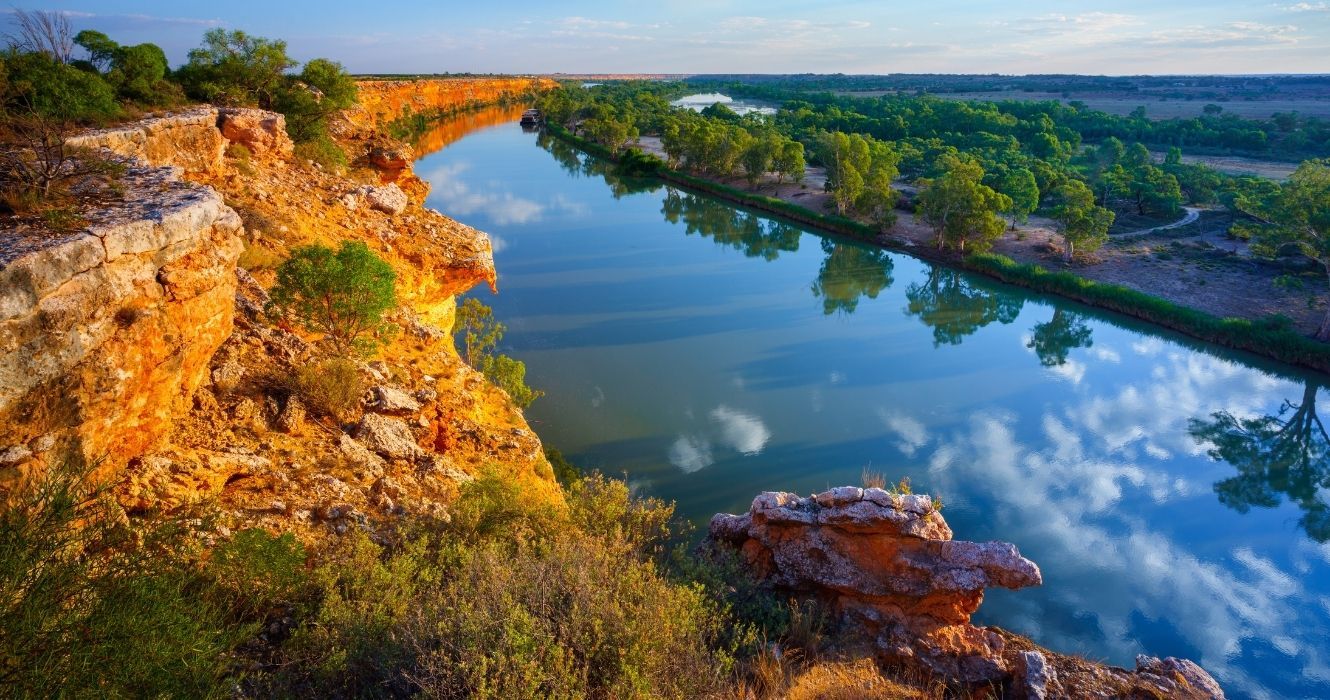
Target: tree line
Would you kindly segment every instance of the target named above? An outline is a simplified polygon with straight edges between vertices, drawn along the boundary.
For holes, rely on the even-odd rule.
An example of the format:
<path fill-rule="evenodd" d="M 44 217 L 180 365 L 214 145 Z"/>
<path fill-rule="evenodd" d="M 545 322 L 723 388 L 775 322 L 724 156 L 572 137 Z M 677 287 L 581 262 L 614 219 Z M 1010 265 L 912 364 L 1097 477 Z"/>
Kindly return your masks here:
<path fill-rule="evenodd" d="M 219 28 L 208 31 L 184 64 L 172 69 L 162 48 L 152 43 L 124 45 L 96 30 L 73 31 L 66 13 L 16 10 L 10 15 L 15 28 L 0 56 L 0 123 L 6 143 L 15 141 L 15 133 L 33 129 L 35 121 L 67 128 L 103 124 L 147 110 L 177 107 L 195 101 L 227 106 L 251 106 L 284 113 L 289 134 L 305 158 L 330 165 L 345 165 L 346 157 L 327 135 L 327 118 L 356 102 L 356 83 L 339 62 L 323 58 L 312 59 L 302 66 L 288 55 L 286 42 Z"/>

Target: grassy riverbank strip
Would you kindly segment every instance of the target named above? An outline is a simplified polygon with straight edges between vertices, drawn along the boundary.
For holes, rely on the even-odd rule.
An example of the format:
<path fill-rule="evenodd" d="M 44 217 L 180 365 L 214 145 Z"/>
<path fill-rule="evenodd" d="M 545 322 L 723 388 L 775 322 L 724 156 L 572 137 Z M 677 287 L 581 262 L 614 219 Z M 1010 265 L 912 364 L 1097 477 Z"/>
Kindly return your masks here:
<path fill-rule="evenodd" d="M 951 266 L 1035 291 L 1058 295 L 1075 301 L 1135 318 L 1220 346 L 1245 351 L 1294 365 L 1330 374 L 1330 345 L 1306 337 L 1281 322 L 1227 317 L 1223 318 L 1121 285 L 1098 282 L 1067 271 L 1052 271 L 1033 263 L 1019 263 L 1005 256 L 987 253 L 964 256 L 930 247 L 893 245 L 892 240 L 873 227 L 845 217 L 817 212 L 781 199 L 756 194 L 665 167 L 658 167 L 652 172 L 635 172 L 630 174 L 658 178 L 672 184 L 796 222 L 936 263 Z M 622 164 L 624 158 L 553 123 L 545 127 L 549 133 L 596 157 Z"/>

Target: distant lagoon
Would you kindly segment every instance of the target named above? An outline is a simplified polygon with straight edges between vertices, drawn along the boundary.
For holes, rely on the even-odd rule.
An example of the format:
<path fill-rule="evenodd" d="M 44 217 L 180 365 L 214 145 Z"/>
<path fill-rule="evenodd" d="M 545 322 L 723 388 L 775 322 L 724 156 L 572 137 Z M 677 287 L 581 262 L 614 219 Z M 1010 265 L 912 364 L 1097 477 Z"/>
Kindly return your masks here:
<path fill-rule="evenodd" d="M 751 113 L 768 114 L 776 114 L 776 106 L 758 101 L 750 101 L 736 100 L 726 95 L 719 93 L 696 93 L 698 94 L 687 95 L 670 103 L 675 106 L 685 107 L 699 112 L 715 103 L 721 103 L 740 115 Z"/>

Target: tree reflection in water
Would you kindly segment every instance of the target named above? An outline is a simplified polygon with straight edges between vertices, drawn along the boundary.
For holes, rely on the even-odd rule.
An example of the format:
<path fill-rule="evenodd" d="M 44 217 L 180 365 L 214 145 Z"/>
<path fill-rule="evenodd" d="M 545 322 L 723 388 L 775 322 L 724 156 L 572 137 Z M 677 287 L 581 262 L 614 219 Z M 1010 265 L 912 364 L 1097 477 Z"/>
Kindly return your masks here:
<path fill-rule="evenodd" d="M 564 171 L 576 177 L 601 177 L 609 187 L 613 197 L 617 200 L 627 195 L 657 191 L 662 185 L 657 179 L 626 177 L 618 175 L 614 164 L 591 156 L 585 156 L 573 146 L 566 142 L 542 132 L 537 136 L 537 145 L 551 154 Z"/>
<path fill-rule="evenodd" d="M 926 282 L 911 284 L 906 291 L 907 305 L 905 312 L 909 315 L 916 316 L 926 325 L 932 328 L 935 347 L 945 344 L 958 345 L 968 336 L 996 320 L 1006 325 L 1014 321 L 1022 309 L 1024 300 L 1018 296 L 1000 293 L 985 289 L 959 271 L 935 266 L 930 268 Z"/>
<path fill-rule="evenodd" d="M 814 295 L 823 299 L 823 314 L 830 315 L 837 312 L 848 314 L 853 313 L 862 297 L 874 299 L 892 284 L 893 263 L 889 254 L 883 250 L 823 239 L 821 246 L 827 256 L 820 267 L 818 277 L 812 288 Z"/>
<path fill-rule="evenodd" d="M 710 238 L 718 244 L 739 250 L 749 257 L 759 257 L 769 261 L 776 260 L 781 252 L 793 252 L 798 250 L 802 233 L 799 228 L 779 221 L 767 219 L 705 196 L 693 195 L 668 187 L 660 210 L 664 218 L 672 224 L 684 223 L 687 234 Z"/>
<path fill-rule="evenodd" d="M 1301 403 L 1295 404 L 1286 399 L 1275 414 L 1242 419 L 1226 411 L 1216 412 L 1208 420 L 1192 419 L 1189 431 L 1198 444 L 1209 446 L 1208 453 L 1211 458 L 1229 463 L 1238 471 L 1238 475 L 1216 482 L 1214 489 L 1221 503 L 1243 514 L 1253 507 L 1273 508 L 1280 504 L 1282 495 L 1286 496 L 1304 512 L 1298 523 L 1311 538 L 1319 542 L 1330 541 L 1330 505 L 1325 501 L 1326 490 L 1330 488 L 1330 437 L 1316 412 L 1315 399 L 1322 385 L 1307 381 Z"/>
<path fill-rule="evenodd" d="M 1076 348 L 1087 348 L 1093 346 L 1092 331 L 1080 315 L 1057 307 L 1050 321 L 1038 324 L 1032 330 L 1032 336 L 1027 346 L 1035 351 L 1042 365 L 1046 367 L 1056 367 L 1066 363 L 1070 350 Z"/>

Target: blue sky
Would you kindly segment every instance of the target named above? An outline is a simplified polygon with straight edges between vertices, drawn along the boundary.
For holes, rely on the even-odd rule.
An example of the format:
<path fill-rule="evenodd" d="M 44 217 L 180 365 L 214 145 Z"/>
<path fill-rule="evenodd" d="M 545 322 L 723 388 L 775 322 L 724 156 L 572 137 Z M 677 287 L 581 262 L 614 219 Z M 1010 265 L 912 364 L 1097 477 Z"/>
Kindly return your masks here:
<path fill-rule="evenodd" d="M 1044 73 L 1057 72 L 1102 74 L 1330 72 L 1330 1 L 1163 0 L 1108 2 L 869 2 L 758 0 L 623 0 L 615 3 L 508 0 L 489 2 L 238 0 L 211 2 L 90 0 L 30 3 L 19 0 L 18 8 L 68 11 L 77 28 L 98 28 L 125 44 L 153 40 L 178 62 L 208 28 L 223 26 L 286 39 L 297 59 L 324 56 L 340 60 L 353 72 L 913 72 Z"/>

